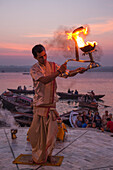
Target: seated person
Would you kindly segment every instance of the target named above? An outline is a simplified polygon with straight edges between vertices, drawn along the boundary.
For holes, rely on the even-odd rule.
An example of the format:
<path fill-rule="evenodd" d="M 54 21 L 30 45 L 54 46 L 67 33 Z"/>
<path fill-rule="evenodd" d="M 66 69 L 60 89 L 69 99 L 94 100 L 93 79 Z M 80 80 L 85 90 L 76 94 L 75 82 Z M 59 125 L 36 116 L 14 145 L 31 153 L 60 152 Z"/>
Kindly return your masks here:
<path fill-rule="evenodd" d="M 109 115 L 109 117 L 111 120 L 112 121 L 113 121 L 113 117 L 111 112 Z"/>
<path fill-rule="evenodd" d="M 77 127 L 82 127 L 82 118 L 83 117 L 79 116 L 78 115 L 76 123 Z"/>
<path fill-rule="evenodd" d="M 78 94 L 78 91 L 76 89 L 74 94 Z"/>
<path fill-rule="evenodd" d="M 22 87 L 20 86 L 19 85 L 17 89 L 19 90 L 22 90 Z"/>
<path fill-rule="evenodd" d="M 91 111 L 92 110 L 89 110 L 87 115 L 86 115 L 89 122 L 90 127 L 91 126 L 94 119 L 93 115 Z"/>
<path fill-rule="evenodd" d="M 98 111 L 96 113 L 95 111 L 94 120 L 95 124 L 96 122 L 96 127 L 100 129 L 101 129 L 102 125 L 102 121 Z"/>
<path fill-rule="evenodd" d="M 107 118 L 107 129 L 106 130 L 113 133 L 113 123 L 110 118 Z"/>
<path fill-rule="evenodd" d="M 94 97 L 95 94 L 93 90 L 91 90 L 91 93 Z"/>
<path fill-rule="evenodd" d="M 92 128 L 96 128 L 96 123 L 94 122 L 93 121 L 91 126 Z"/>
<path fill-rule="evenodd" d="M 86 111 L 83 111 L 82 114 L 82 123 L 85 123 L 85 120 L 87 119 L 87 115 L 86 117 L 87 114 Z"/>
<path fill-rule="evenodd" d="M 69 87 L 68 92 L 69 93 L 73 94 L 73 90 L 71 91 Z"/>
<path fill-rule="evenodd" d="M 85 121 L 86 122 L 82 124 L 82 128 L 86 128 L 89 127 L 89 123 L 88 125 L 89 122 L 87 118 Z"/>
<path fill-rule="evenodd" d="M 68 89 L 68 93 L 71 93 L 70 88 Z"/>
<path fill-rule="evenodd" d="M 26 86 L 24 84 L 24 90 L 27 90 Z"/>

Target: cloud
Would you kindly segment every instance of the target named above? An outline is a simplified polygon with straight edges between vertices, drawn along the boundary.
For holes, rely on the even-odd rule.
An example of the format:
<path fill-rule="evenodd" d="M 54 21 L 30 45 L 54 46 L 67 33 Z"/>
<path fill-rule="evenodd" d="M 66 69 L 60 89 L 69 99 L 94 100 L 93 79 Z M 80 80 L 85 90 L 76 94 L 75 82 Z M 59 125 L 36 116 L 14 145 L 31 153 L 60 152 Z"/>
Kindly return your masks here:
<path fill-rule="evenodd" d="M 31 38 L 48 38 L 54 36 L 51 34 L 30 34 L 28 35 L 24 35 L 24 37 Z"/>
<path fill-rule="evenodd" d="M 3 49 L 7 49 L 21 51 L 30 51 L 31 49 L 31 45 L 27 44 L 23 44 L 9 43 L 0 43 L 0 48 Z"/>
<path fill-rule="evenodd" d="M 112 19 L 102 22 L 104 23 L 90 24 L 91 33 L 92 32 L 94 33 L 92 34 L 100 35 L 98 34 L 102 34 L 113 31 L 113 18 L 110 18 Z"/>

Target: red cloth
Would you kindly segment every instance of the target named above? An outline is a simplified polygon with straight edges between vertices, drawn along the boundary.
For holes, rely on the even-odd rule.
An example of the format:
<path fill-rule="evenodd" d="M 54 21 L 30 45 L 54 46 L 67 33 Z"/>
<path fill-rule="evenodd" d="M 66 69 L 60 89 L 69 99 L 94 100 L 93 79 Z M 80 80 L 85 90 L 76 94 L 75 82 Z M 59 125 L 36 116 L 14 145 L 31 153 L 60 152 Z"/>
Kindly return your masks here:
<path fill-rule="evenodd" d="M 108 121 L 107 126 L 110 130 L 113 134 L 113 122 L 112 121 Z"/>

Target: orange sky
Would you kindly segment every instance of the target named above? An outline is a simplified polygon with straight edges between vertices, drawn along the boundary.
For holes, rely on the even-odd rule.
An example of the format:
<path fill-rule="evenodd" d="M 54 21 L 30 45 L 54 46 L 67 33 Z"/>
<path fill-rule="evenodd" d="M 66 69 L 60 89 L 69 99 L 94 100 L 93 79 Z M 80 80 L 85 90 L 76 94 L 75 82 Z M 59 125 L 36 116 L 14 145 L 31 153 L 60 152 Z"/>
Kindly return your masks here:
<path fill-rule="evenodd" d="M 103 56 L 101 56 L 101 61 L 103 65 L 111 65 L 113 61 L 112 57 L 113 53 L 112 47 L 113 43 L 113 11 L 112 13 L 113 5 L 113 1 L 109 0 L 109 4 L 107 0 L 94 0 L 96 1 L 85 0 L 87 1 L 81 0 L 77 3 L 73 0 L 68 0 L 65 2 L 64 0 L 60 1 L 60 0 L 55 1 L 49 0 L 48 3 L 43 0 L 41 1 L 28 1 L 26 6 L 25 0 L 21 0 L 18 2 L 13 0 L 9 1 L 5 0 L 1 1 L 0 8 L 0 20 L 2 24 L 0 28 L 0 65 L 8 65 L 12 63 L 15 65 L 18 65 L 18 60 L 21 65 L 33 63 L 35 62 L 32 56 L 31 50 L 34 45 L 40 43 L 45 43 L 45 41 L 51 41 L 51 39 L 54 39 L 54 33 L 59 30 L 63 27 L 67 29 L 76 28 L 82 25 L 88 24 L 90 28 L 90 34 L 86 38 L 87 40 L 92 41 L 97 41 L 99 46 L 103 52 Z M 13 61 L 13 57 L 15 59 L 15 55 L 17 59 L 17 63 L 15 60 Z M 20 59 L 24 58 L 25 64 L 22 60 L 20 63 Z M 62 56 L 62 61 L 66 60 Z M 40 6 L 44 8 L 36 8 Z M 17 9 L 18 6 L 18 11 Z M 20 11 L 21 8 L 21 13 Z M 58 55 L 58 50 L 57 53 Z M 61 60 L 61 55 L 60 58 Z"/>

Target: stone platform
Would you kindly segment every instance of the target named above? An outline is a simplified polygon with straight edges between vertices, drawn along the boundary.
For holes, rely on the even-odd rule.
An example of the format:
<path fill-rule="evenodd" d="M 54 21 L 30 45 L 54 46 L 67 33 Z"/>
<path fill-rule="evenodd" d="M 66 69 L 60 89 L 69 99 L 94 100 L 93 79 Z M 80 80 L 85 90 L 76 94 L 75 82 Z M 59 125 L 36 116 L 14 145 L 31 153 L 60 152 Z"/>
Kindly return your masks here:
<path fill-rule="evenodd" d="M 113 137 L 110 137 L 111 133 L 103 132 L 100 131 L 96 129 L 81 129 L 79 128 L 75 129 L 69 128 L 64 142 L 61 142 L 57 141 L 56 144 L 55 148 L 53 152 L 53 155 L 57 155 L 64 156 L 64 158 L 61 166 L 60 167 L 50 166 L 46 166 L 32 165 L 34 166 L 29 165 L 13 164 L 12 161 L 21 154 L 31 154 L 31 147 L 29 143 L 26 139 L 26 135 L 28 130 L 28 128 L 23 127 L 25 128 L 18 128 L 17 138 L 13 140 L 11 138 L 10 129 L 8 128 L 1 128 L 0 131 L 0 170 L 33 170 L 31 169 L 40 170 L 71 170 L 113 170 Z"/>

